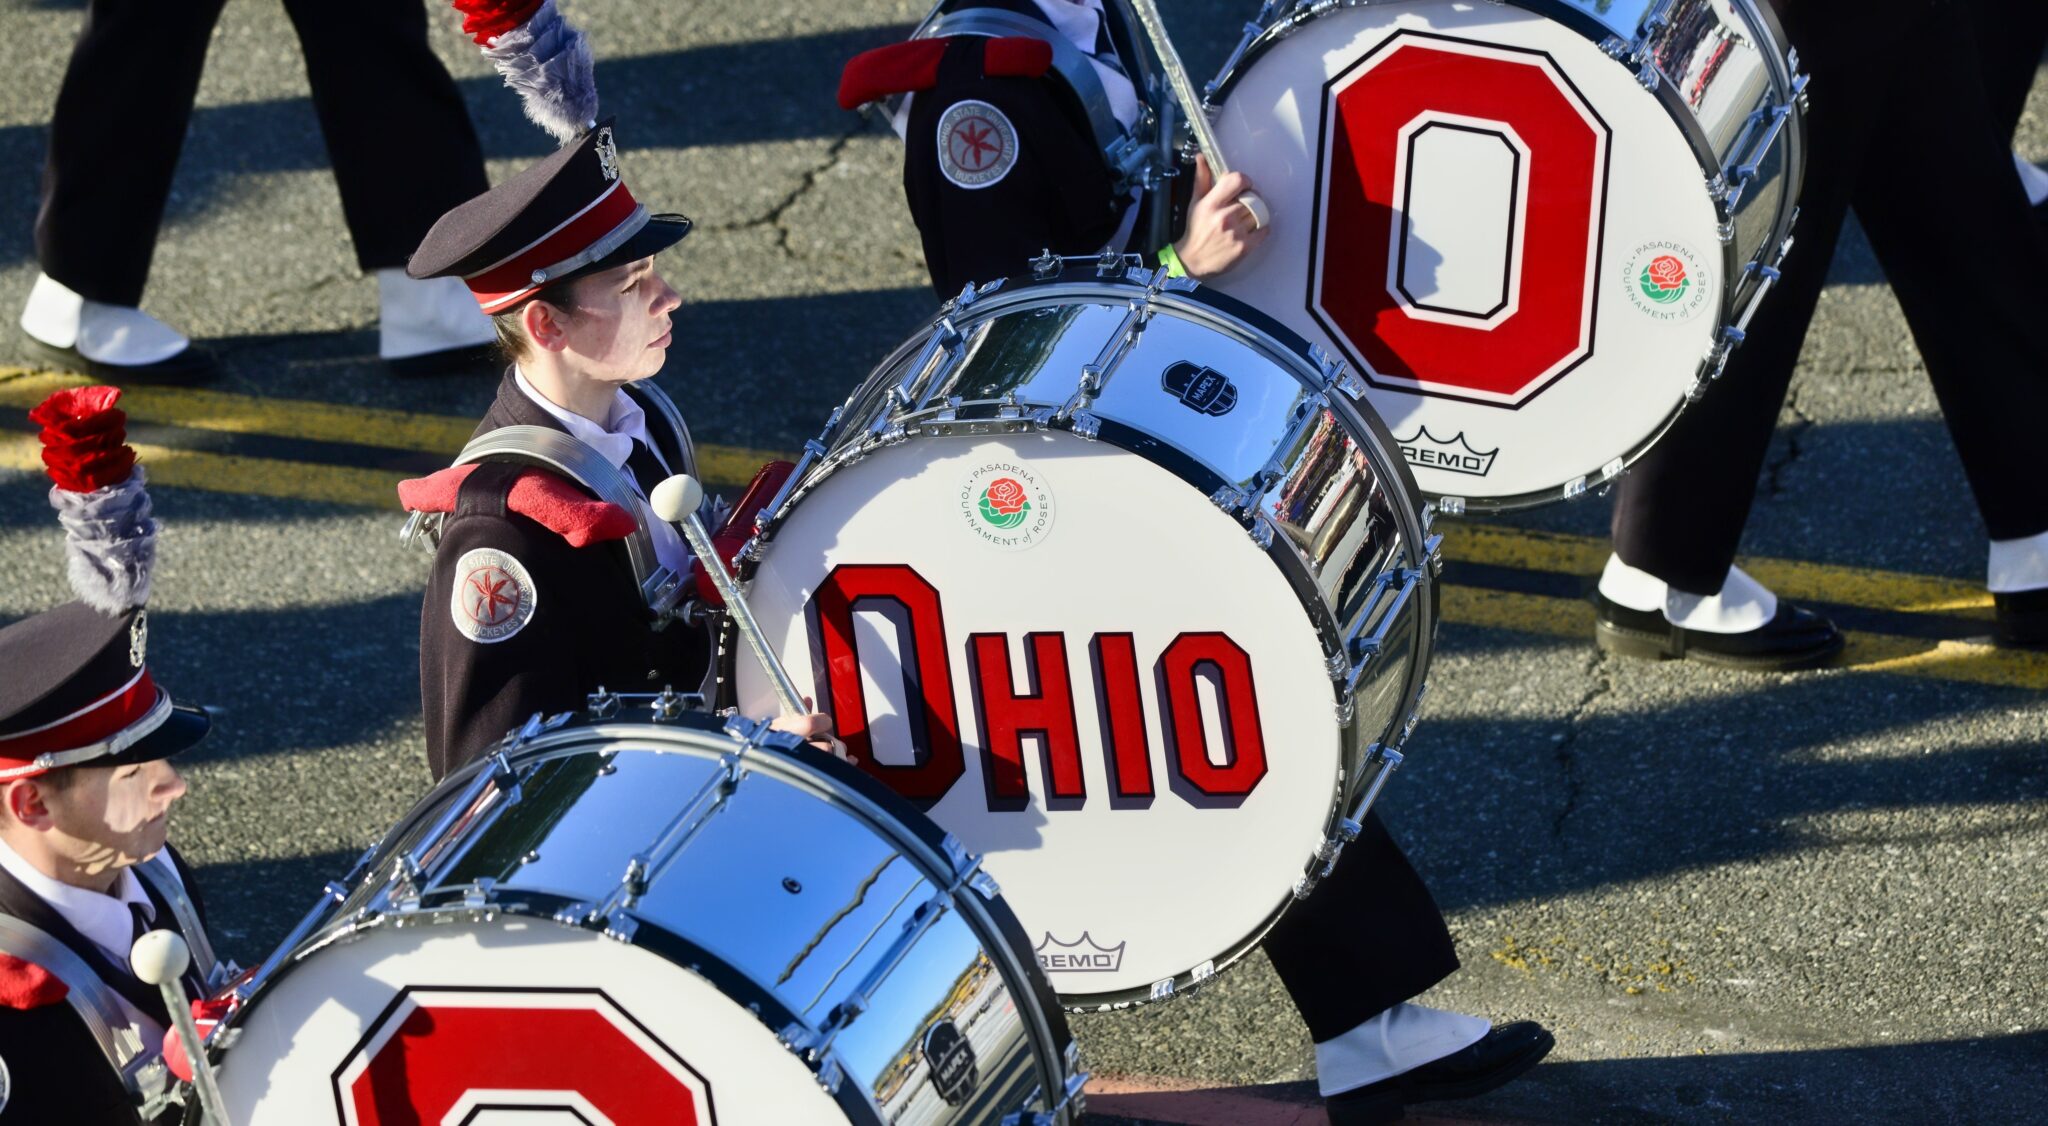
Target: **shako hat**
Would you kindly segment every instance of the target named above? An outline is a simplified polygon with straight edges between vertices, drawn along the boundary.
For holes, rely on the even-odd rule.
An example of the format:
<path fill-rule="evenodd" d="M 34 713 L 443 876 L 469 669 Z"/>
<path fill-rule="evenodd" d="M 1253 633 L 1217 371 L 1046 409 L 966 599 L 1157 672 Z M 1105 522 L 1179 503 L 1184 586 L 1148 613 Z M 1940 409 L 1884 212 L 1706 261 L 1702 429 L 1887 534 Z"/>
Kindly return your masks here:
<path fill-rule="evenodd" d="M 548 285 L 648 257 L 682 239 L 692 226 L 682 215 L 654 215 L 632 195 L 620 173 L 612 123 L 609 119 L 570 145 L 447 213 L 435 223 L 409 261 L 407 273 L 414 278 L 461 276 L 487 314 L 501 313 Z"/>
<path fill-rule="evenodd" d="M 461 276 L 488 315 L 508 310 L 546 286 L 642 259 L 674 244 L 690 231 L 691 220 L 678 214 L 653 214 L 635 199 L 621 177 L 612 120 L 596 121 L 597 99 L 591 53 L 583 34 L 560 15 L 553 0 L 452 0 L 469 33 L 508 84 L 520 93 L 528 117 L 560 141 L 561 150 L 441 216 L 409 260 L 406 272 L 413 278 Z"/>
<path fill-rule="evenodd" d="M 80 387 L 55 392 L 29 414 L 42 428 L 43 460 L 53 483 L 49 497 L 67 531 L 67 572 L 79 599 L 0 629 L 0 780 L 29 777 L 75 765 L 117 766 L 167 757 L 197 742 L 211 726 L 205 711 L 175 705 L 146 668 L 148 629 L 146 610 L 157 533 L 143 471 L 125 440 L 125 413 L 115 406 L 121 392 L 113 387 Z"/>

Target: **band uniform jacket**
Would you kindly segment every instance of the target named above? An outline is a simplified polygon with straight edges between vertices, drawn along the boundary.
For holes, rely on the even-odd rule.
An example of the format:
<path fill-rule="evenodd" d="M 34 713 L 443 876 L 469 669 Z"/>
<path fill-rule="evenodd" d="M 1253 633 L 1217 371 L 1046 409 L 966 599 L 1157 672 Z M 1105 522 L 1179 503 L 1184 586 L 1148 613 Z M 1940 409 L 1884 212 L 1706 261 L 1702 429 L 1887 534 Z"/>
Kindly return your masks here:
<path fill-rule="evenodd" d="M 709 665 L 709 644 L 702 630 L 675 622 L 656 632 L 621 540 L 574 547 L 558 533 L 506 507 L 506 495 L 514 481 L 532 468 L 487 462 L 467 478 L 443 526 L 421 616 L 421 683 L 429 765 L 437 781 L 537 713 L 548 715 L 580 708 L 599 687 L 615 692 L 694 691 Z M 476 436 L 513 424 L 563 430 L 559 423 L 519 390 L 509 368 Z M 651 411 L 647 425 L 669 466 L 684 465 L 674 437 Z M 477 629 L 474 616 L 503 618 L 491 634 Z M 644 494 L 659 482 L 634 473 Z M 473 613 L 466 631 L 455 615 Z"/>
<path fill-rule="evenodd" d="M 933 85 L 914 94 L 905 132 L 904 186 L 936 294 L 943 300 L 956 296 L 965 285 L 1029 273 L 1029 261 L 1048 249 L 1059 255 L 1092 255 L 1101 252 L 1122 226 L 1127 208 L 1142 206 L 1118 191 L 1077 96 L 1055 69 L 1034 77 L 985 74 L 985 37 L 963 35 L 949 39 Z M 949 10 L 998 8 L 1044 23 L 1032 0 L 984 0 L 949 6 Z M 1182 198 L 1193 177 L 1183 174 L 1174 182 Z M 1123 250 L 1150 255 L 1157 247 L 1125 246 Z M 1147 224 L 1140 214 L 1131 229 L 1142 232 Z M 1116 44 L 1119 60 L 1132 48 Z M 1060 34 L 1046 23 L 1045 38 Z"/>
<path fill-rule="evenodd" d="M 26 987 L 36 971 L 17 959 L 0 959 L 0 1062 L 5 1068 L 5 1098 L 0 1103 L 0 1126 L 54 1126 L 74 1123 L 95 1126 L 142 1126 L 143 1120 L 115 1071 L 69 1000 Z M 40 929 L 79 956 L 108 987 L 163 1028 L 170 1028 L 169 1014 L 159 989 L 136 978 L 124 961 L 117 965 L 52 907 L 5 870 L 0 870 L 0 912 Z M 204 926 L 205 910 L 193 872 L 173 849 L 166 849 Z M 146 880 L 141 882 L 155 909 L 155 927 L 178 930 L 176 917 Z M 173 1105 L 146 1126 L 166 1126 L 187 1120 L 186 1113 Z"/>

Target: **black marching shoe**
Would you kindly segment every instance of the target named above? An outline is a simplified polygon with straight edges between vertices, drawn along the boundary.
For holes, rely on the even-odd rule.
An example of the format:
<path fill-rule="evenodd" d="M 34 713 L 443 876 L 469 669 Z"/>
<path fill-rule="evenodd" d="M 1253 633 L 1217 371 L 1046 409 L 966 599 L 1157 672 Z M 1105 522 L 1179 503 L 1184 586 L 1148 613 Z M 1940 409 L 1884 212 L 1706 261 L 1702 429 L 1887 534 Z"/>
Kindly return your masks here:
<path fill-rule="evenodd" d="M 24 333 L 29 352 L 36 360 L 57 370 L 85 375 L 95 380 L 118 386 L 145 384 L 182 386 L 210 382 L 218 375 L 219 367 L 217 357 L 202 345 L 192 344 L 174 355 L 151 364 L 125 365 L 92 360 L 73 347 L 59 348 Z"/>
<path fill-rule="evenodd" d="M 1831 661 L 1843 648 L 1845 637 L 1827 618 L 1780 600 L 1775 618 L 1754 630 L 1729 634 L 1687 629 L 1670 623 L 1661 611 L 1642 611 L 1620 605 L 1595 590 L 1595 641 L 1600 650 L 1618 655 L 1656 660 L 1692 659 L 1712 666 L 1758 671 L 1780 671 L 1818 667 Z"/>
<path fill-rule="evenodd" d="M 1500 1087 L 1534 1067 L 1554 1046 L 1553 1034 L 1531 1020 L 1495 1027 L 1484 1038 L 1461 1050 L 1398 1075 L 1325 1098 L 1325 1108 L 1332 1126 L 1359 1126 L 1396 1121 L 1403 1117 L 1405 1106 L 1422 1102 L 1469 1098 Z"/>
<path fill-rule="evenodd" d="M 1993 594 L 1997 639 L 2002 644 L 2015 647 L 2036 648 L 2048 647 L 2048 587 L 2025 591 Z"/>

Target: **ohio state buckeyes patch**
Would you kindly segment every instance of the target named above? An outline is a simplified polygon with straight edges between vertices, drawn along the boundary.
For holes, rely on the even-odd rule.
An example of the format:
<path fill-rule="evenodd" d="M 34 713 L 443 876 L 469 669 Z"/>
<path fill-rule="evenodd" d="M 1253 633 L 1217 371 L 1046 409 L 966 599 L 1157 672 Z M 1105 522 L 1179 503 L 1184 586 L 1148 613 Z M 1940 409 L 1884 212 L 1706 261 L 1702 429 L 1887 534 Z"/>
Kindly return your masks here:
<path fill-rule="evenodd" d="M 977 190 L 1000 182 L 1015 165 L 1018 149 L 1016 132 L 1010 120 L 995 106 L 979 100 L 963 100 L 949 107 L 940 118 L 937 133 L 939 163 L 942 172 L 949 181 L 964 189 Z"/>
<path fill-rule="evenodd" d="M 456 582 L 451 599 L 451 616 L 459 633 L 479 644 L 494 644 L 513 637 L 530 622 L 537 604 L 537 594 L 526 568 L 509 553 L 481 547 L 464 553 L 456 564 Z"/>

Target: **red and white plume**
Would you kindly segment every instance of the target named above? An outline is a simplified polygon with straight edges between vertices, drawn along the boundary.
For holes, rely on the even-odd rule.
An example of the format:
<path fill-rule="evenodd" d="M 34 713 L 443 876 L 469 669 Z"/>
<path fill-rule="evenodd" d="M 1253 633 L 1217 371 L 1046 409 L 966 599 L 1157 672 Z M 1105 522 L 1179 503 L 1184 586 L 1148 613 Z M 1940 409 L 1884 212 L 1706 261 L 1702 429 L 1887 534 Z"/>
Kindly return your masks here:
<path fill-rule="evenodd" d="M 125 444 L 125 412 L 115 405 L 122 392 L 111 386 L 87 386 L 56 391 L 30 412 L 29 418 L 41 427 L 42 458 L 53 483 L 49 499 L 66 531 L 67 573 L 78 599 L 105 613 L 117 615 L 147 602 L 155 559 L 157 530 L 143 472 L 133 449 Z"/>
<path fill-rule="evenodd" d="M 565 145 L 577 140 L 597 122 L 598 103 L 591 50 L 582 32 L 561 16 L 553 0 L 453 0 L 454 8 L 464 16 L 463 30 L 478 44 L 508 85 L 521 95 L 527 117 Z"/>

